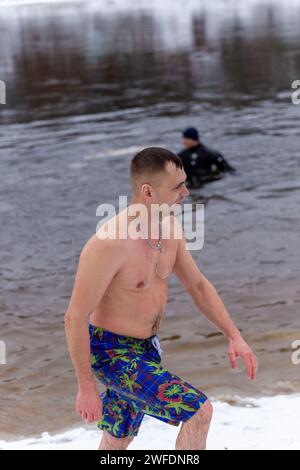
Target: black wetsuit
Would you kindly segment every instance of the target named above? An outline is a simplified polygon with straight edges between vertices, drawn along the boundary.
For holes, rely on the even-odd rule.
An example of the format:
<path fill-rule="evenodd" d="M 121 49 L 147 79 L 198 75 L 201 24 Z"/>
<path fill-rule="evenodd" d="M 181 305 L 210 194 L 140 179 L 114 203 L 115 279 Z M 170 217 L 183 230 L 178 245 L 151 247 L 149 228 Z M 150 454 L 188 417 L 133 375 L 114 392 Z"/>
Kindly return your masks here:
<path fill-rule="evenodd" d="M 188 182 L 192 184 L 207 181 L 221 177 L 224 172 L 235 172 L 235 170 L 225 159 L 222 154 L 200 143 L 191 148 L 185 149 L 178 153 L 183 163 L 185 172 L 186 172 Z"/>

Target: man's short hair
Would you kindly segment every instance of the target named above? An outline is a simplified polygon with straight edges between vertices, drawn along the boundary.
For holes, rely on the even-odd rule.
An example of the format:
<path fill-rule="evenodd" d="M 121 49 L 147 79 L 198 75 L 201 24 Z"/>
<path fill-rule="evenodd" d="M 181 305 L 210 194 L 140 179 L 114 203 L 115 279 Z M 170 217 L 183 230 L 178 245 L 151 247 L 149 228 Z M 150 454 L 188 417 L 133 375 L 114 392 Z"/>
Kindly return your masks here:
<path fill-rule="evenodd" d="M 144 149 L 136 154 L 133 158 L 131 162 L 130 169 L 130 175 L 133 188 L 135 189 L 135 183 L 139 176 L 146 174 L 150 174 L 153 175 L 162 172 L 166 170 L 166 164 L 171 161 L 178 169 L 183 169 L 183 164 L 181 159 L 179 156 L 164 148 L 156 147 L 150 147 Z"/>

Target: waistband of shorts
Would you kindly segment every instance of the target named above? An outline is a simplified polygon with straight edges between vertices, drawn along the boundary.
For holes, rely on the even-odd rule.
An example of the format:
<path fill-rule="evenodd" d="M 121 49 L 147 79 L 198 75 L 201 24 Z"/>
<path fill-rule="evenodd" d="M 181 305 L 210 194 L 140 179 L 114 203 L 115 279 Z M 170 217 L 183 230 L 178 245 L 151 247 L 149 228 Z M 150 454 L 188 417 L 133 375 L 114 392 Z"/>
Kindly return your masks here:
<path fill-rule="evenodd" d="M 132 337 L 127 335 L 123 335 L 115 333 L 103 328 L 104 327 L 99 327 L 90 323 L 88 323 L 89 327 L 89 332 L 95 336 L 99 336 L 99 339 L 101 336 L 101 340 L 104 341 L 114 342 L 123 341 L 130 344 L 135 343 L 142 344 L 146 344 L 151 343 L 152 339 L 156 337 L 156 335 L 153 335 L 148 338 L 141 339 L 139 338 Z"/>

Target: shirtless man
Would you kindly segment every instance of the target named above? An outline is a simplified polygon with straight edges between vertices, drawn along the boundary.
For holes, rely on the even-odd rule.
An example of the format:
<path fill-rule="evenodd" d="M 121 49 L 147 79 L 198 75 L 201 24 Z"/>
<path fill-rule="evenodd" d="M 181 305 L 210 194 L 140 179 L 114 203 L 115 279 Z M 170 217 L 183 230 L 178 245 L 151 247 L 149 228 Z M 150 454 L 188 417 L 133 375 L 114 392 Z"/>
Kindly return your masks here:
<path fill-rule="evenodd" d="M 201 450 L 206 448 L 206 440 L 212 415 L 212 405 L 205 394 L 161 365 L 161 350 L 157 336 L 168 299 L 168 275 L 173 272 L 189 293 L 199 309 L 228 339 L 228 355 L 233 368 L 237 368 L 237 357 L 241 356 L 247 367 L 248 379 L 256 379 L 257 359 L 231 318 L 214 287 L 199 270 L 186 246 L 185 234 L 178 238 L 174 229 L 180 225 L 176 218 L 169 217 L 173 222 L 170 238 L 162 238 L 160 247 L 158 237 L 151 239 L 151 229 L 162 221 L 151 214 L 151 207 L 156 204 L 180 204 L 189 193 L 185 185 L 186 175 L 179 157 L 165 149 L 153 147 L 144 149 L 132 159 L 130 171 L 132 190 L 132 201 L 128 207 L 115 216 L 116 227 L 123 227 L 136 217 L 129 212 L 137 202 L 144 205 L 148 219 L 148 231 L 139 238 L 101 238 L 97 232 L 87 241 L 81 253 L 70 302 L 65 315 L 65 325 L 68 348 L 76 373 L 78 384 L 76 411 L 87 422 L 96 422 L 103 433 L 99 449 L 126 449 L 136 435 L 145 413 L 177 427 L 182 422 L 175 444 L 175 449 Z M 106 385 L 106 391 L 99 395 L 94 377 Z M 143 227 L 139 223 L 140 233 Z"/>

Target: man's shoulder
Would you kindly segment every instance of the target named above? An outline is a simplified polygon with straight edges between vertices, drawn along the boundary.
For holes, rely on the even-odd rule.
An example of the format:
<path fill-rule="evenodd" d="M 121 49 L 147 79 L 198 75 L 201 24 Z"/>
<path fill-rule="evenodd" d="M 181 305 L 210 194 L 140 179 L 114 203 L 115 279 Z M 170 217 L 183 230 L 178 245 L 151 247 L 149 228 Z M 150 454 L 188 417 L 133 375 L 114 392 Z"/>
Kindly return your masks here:
<path fill-rule="evenodd" d="M 214 157 L 222 157 L 222 153 L 217 150 L 207 145 L 202 144 L 202 151 L 206 153 L 208 155 Z"/>
<path fill-rule="evenodd" d="M 122 240 L 114 236 L 113 232 L 108 225 L 104 224 L 87 240 L 82 249 L 82 254 L 84 255 L 103 256 L 104 252 L 107 255 L 112 256 L 114 255 L 119 256 L 122 250 L 121 243 Z"/>
<path fill-rule="evenodd" d="M 199 142 L 199 144 L 195 146 L 190 148 L 184 149 L 178 154 L 182 159 L 189 159 L 192 155 L 196 154 L 200 155 L 204 151 L 205 147 L 201 144 Z"/>

